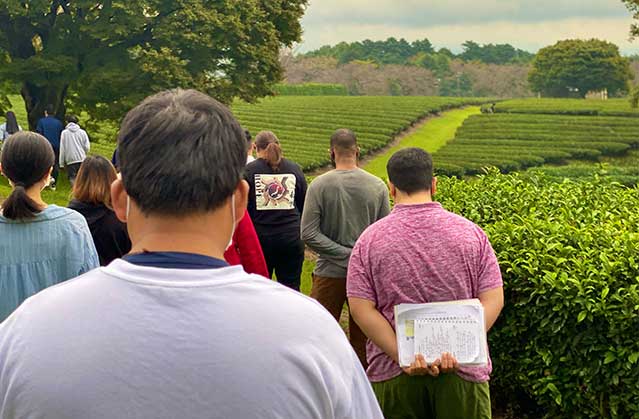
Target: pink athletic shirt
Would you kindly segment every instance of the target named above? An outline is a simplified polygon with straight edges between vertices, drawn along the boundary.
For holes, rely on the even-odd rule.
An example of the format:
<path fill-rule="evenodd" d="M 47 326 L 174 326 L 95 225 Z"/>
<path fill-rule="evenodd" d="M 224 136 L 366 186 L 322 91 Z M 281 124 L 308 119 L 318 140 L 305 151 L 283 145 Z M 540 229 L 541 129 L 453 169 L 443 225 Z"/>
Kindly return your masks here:
<path fill-rule="evenodd" d="M 347 296 L 370 300 L 395 329 L 394 306 L 403 303 L 425 303 L 478 298 L 479 294 L 503 286 L 498 262 L 487 237 L 481 228 L 465 218 L 444 210 L 438 202 L 416 205 L 397 205 L 390 215 L 370 226 L 361 236 L 353 250 L 348 269 Z M 369 340 L 367 344 L 368 376 L 372 382 L 386 381 L 400 375 L 403 371 L 400 366 Z M 464 367 L 457 372 L 461 378 L 474 382 L 485 382 L 489 380 L 492 367 L 490 360 L 486 367 Z"/>

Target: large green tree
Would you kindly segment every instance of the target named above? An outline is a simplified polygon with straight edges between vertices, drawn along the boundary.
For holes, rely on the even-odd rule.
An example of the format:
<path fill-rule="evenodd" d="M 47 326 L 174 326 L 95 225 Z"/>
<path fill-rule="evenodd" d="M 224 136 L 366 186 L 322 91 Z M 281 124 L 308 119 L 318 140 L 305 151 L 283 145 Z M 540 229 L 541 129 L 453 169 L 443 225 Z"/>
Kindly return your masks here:
<path fill-rule="evenodd" d="M 610 95 L 615 95 L 628 91 L 629 82 L 633 77 L 628 59 L 621 56 L 617 46 L 609 42 L 593 39 L 591 40 L 565 40 L 540 50 L 533 61 L 533 67 L 529 75 L 529 82 L 532 90 L 553 97 L 567 97 L 571 96 L 584 97 L 589 92 L 607 89 Z"/>
<path fill-rule="evenodd" d="M 269 94 L 272 83 L 281 79 L 282 72 L 279 62 L 279 51 L 282 45 L 290 45 L 301 37 L 300 19 L 305 11 L 306 0 L 35 0 L 0 0 L 0 90 L 0 97 L 6 105 L 6 89 L 18 87 L 24 99 L 32 129 L 47 104 L 52 104 L 61 117 L 69 104 L 76 110 L 86 110 L 98 118 L 112 118 L 120 116 L 135 103 L 150 93 L 171 87 L 193 87 L 206 92 L 225 102 L 235 97 L 250 100 Z"/>

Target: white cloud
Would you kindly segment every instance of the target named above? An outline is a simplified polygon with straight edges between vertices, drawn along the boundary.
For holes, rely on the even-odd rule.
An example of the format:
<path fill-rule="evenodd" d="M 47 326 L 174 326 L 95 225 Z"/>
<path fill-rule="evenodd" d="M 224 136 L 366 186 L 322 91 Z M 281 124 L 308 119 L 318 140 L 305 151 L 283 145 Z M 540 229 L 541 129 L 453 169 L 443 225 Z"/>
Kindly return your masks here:
<path fill-rule="evenodd" d="M 639 53 L 639 40 L 633 43 L 629 42 L 629 29 L 632 22 L 631 16 L 617 18 L 568 18 L 561 20 L 530 22 L 514 22 L 506 20 L 482 23 L 429 25 L 421 27 L 406 26 L 399 24 L 373 23 L 358 23 L 346 24 L 329 20 L 305 22 L 304 41 L 300 47 L 300 51 L 308 51 L 327 44 L 335 44 L 342 41 L 351 42 L 366 39 L 381 40 L 389 37 L 404 38 L 411 40 L 427 38 L 437 47 L 445 47 L 459 51 L 463 42 L 471 40 L 481 43 L 509 43 L 519 48 L 534 51 L 563 39 L 576 38 L 586 39 L 595 38 L 608 40 L 618 45 L 625 54 Z"/>

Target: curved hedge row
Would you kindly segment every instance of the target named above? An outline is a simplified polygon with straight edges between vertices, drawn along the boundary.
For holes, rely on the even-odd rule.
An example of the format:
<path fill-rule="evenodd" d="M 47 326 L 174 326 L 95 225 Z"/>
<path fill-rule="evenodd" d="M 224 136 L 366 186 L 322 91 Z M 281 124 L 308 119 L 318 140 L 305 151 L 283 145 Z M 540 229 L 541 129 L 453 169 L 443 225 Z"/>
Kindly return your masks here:
<path fill-rule="evenodd" d="M 460 167 L 463 175 L 474 175 L 482 172 L 484 166 L 495 166 L 504 172 L 509 172 L 548 163 L 558 163 L 571 159 L 598 161 L 603 156 L 625 155 L 631 148 L 639 147 L 639 118 L 617 117 L 579 117 L 548 115 L 526 114 L 515 115 L 509 114 L 485 114 L 469 117 L 457 131 L 455 139 L 439 150 L 434 157 L 437 173 L 441 175 L 460 176 Z"/>
<path fill-rule="evenodd" d="M 380 149 L 386 145 L 399 133 L 410 127 L 418 120 L 429 115 L 460 106 L 483 103 L 487 100 L 477 99 L 430 97 L 355 97 L 321 96 L 313 97 L 291 96 L 283 96 L 263 100 L 257 104 L 235 103 L 232 108 L 242 125 L 254 134 L 261 130 L 272 130 L 280 138 L 285 156 L 300 164 L 304 170 L 311 170 L 330 163 L 327 151 L 330 136 L 337 128 L 349 128 L 356 132 L 363 154 Z"/>
<path fill-rule="evenodd" d="M 494 370 L 491 381 L 492 393 L 506 402 L 523 405 L 537 417 L 560 418 L 639 418 L 639 313 L 639 189 L 630 189 L 594 178 L 587 181 L 558 183 L 539 175 L 503 175 L 492 173 L 469 182 L 445 178 L 440 181 L 437 197 L 447 209 L 463 215 L 482 226 L 490 238 L 499 259 L 505 283 L 506 306 L 498 322 L 489 335 Z"/>
<path fill-rule="evenodd" d="M 638 116 L 639 110 L 631 108 L 629 101 L 625 99 L 595 100 L 571 99 L 517 99 L 498 103 L 496 107 L 496 112 L 515 113 L 551 114 L 560 115 L 588 115 L 592 116 L 601 115 Z"/>

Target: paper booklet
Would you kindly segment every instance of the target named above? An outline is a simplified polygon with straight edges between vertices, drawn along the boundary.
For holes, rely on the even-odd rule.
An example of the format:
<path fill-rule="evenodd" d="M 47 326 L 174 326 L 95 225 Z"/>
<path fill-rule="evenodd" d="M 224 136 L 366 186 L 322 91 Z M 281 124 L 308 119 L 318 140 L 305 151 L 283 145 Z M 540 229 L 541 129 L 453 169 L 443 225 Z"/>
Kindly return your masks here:
<path fill-rule="evenodd" d="M 453 354 L 461 366 L 473 366 L 486 365 L 488 361 L 487 342 L 483 307 L 478 299 L 445 302 L 420 304 L 401 304 L 394 307 L 396 331 L 400 365 L 407 368 L 415 360 L 415 355 L 420 354 L 430 363 L 441 357 L 442 353 L 447 352 Z"/>

